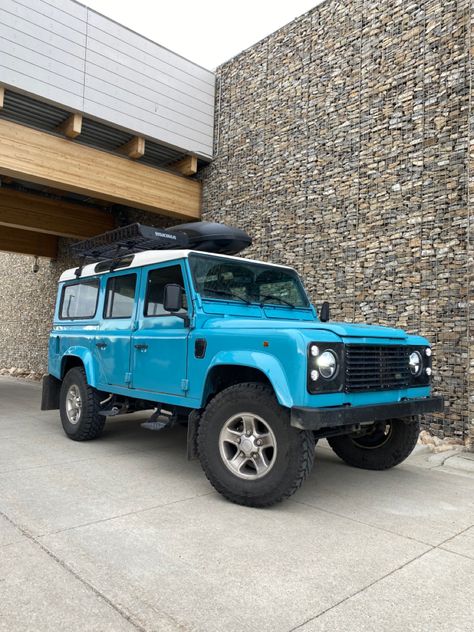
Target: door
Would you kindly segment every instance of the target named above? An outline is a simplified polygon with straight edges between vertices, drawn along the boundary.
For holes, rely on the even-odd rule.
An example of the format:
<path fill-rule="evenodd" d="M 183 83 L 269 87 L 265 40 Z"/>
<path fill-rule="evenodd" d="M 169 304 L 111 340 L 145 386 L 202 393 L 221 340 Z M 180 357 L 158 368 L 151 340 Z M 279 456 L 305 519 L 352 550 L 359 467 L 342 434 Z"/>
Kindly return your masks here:
<path fill-rule="evenodd" d="M 101 382 L 112 385 L 127 386 L 130 385 L 131 340 L 137 309 L 137 291 L 140 275 L 139 270 L 132 273 L 123 271 L 109 276 L 106 282 L 104 305 L 100 334 L 96 340 L 97 355 L 99 359 L 99 365 L 101 369 Z"/>
<path fill-rule="evenodd" d="M 132 337 L 132 380 L 134 389 L 177 396 L 185 396 L 187 389 L 187 343 L 189 328 L 181 316 L 187 315 L 189 290 L 186 283 L 182 263 L 169 263 L 151 266 L 142 270 L 139 310 L 137 318 L 137 328 Z M 184 307 L 178 315 L 165 312 L 163 306 L 164 286 L 171 283 L 181 285 L 185 291 Z"/>

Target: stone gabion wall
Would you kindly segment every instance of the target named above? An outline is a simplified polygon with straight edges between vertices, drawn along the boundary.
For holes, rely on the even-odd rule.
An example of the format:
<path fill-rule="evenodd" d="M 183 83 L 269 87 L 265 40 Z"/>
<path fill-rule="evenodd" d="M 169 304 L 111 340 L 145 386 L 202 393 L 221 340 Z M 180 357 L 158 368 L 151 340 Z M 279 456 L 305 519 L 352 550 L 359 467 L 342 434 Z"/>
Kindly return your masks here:
<path fill-rule="evenodd" d="M 474 396 L 474 365 L 470 337 L 469 310 L 470 296 L 468 288 L 469 252 L 469 162 L 468 149 L 470 105 L 470 29 L 471 9 L 469 1 L 329 0 L 219 67 L 214 161 L 203 174 L 205 217 L 246 228 L 255 240 L 249 255 L 295 266 L 303 276 L 316 304 L 329 299 L 334 319 L 394 325 L 428 336 L 435 350 L 435 388 L 447 397 L 446 415 L 431 416 L 424 421 L 440 436 L 455 436 L 467 441 L 473 428 Z"/>
<path fill-rule="evenodd" d="M 39 259 L 40 269 L 36 274 L 32 272 L 34 257 L 5 253 L 0 253 L 0 285 L 2 297 L 0 304 L 0 369 L 20 369 L 33 372 L 45 373 L 47 361 L 47 346 L 49 330 L 51 324 L 57 287 L 57 280 L 62 271 L 67 265 L 62 265 L 60 260 L 53 262 L 46 259 Z"/>

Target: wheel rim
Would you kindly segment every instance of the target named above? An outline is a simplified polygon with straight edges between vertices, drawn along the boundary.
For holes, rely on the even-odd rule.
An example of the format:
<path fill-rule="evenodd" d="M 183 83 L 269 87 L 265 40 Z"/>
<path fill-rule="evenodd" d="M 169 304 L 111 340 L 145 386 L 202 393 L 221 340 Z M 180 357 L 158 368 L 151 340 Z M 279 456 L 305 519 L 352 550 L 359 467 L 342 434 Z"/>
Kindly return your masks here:
<path fill-rule="evenodd" d="M 277 453 L 277 445 L 275 435 L 266 421 L 254 413 L 239 413 L 229 418 L 224 424 L 219 436 L 219 449 L 222 460 L 228 469 L 237 477 L 249 480 L 257 480 L 267 475 L 274 465 Z"/>
<path fill-rule="evenodd" d="M 351 437 L 353 443 L 357 446 L 364 449 L 378 449 L 387 443 L 391 438 L 393 430 L 392 422 L 388 421 L 377 424 L 374 424 L 372 431 L 364 435 L 357 437 Z"/>
<path fill-rule="evenodd" d="M 82 411 L 82 400 L 79 389 L 77 385 L 72 384 L 69 389 L 66 396 L 66 411 L 67 417 L 69 422 L 74 425 L 78 423 L 80 419 Z"/>

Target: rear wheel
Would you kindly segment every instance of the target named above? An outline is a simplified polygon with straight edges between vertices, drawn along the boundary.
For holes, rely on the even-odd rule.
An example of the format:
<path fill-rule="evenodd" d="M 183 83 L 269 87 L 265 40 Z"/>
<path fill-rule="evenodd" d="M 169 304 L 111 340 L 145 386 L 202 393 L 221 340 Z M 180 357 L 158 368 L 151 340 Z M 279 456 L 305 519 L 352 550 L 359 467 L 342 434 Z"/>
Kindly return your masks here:
<path fill-rule="evenodd" d="M 336 454 L 349 465 L 360 468 L 374 470 L 382 470 L 391 468 L 403 462 L 411 453 L 416 445 L 420 430 L 419 421 L 408 421 L 401 419 L 394 419 L 376 423 L 363 434 L 357 433 L 332 437 L 328 437 L 328 443 Z"/>
<path fill-rule="evenodd" d="M 257 383 L 245 383 L 232 386 L 219 393 L 209 404 L 201 417 L 198 433 L 198 448 L 201 464 L 207 477 L 216 490 L 234 503 L 261 508 L 272 505 L 295 493 L 311 470 L 314 458 L 314 440 L 311 432 L 297 430 L 290 426 L 289 413 L 279 405 L 272 391 L 268 386 Z"/>
<path fill-rule="evenodd" d="M 98 392 L 87 384 L 85 370 L 81 367 L 73 367 L 65 376 L 61 386 L 60 397 L 60 415 L 64 431 L 68 437 L 76 441 L 82 441 L 97 438 L 102 432 L 106 420 L 105 416 L 99 415 L 100 405 L 100 396 Z"/>

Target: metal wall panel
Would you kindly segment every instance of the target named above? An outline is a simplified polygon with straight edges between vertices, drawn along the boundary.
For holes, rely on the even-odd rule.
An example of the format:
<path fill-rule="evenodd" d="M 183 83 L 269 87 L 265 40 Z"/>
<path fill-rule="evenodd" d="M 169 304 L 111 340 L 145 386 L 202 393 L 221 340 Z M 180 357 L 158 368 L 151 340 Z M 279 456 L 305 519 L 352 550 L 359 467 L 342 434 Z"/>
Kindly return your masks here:
<path fill-rule="evenodd" d="M 83 106 L 83 97 L 86 33 L 87 8 L 80 6 L 82 19 L 53 6 L 42 0 L 3 0 L 0 4 L 0 81 L 6 84 L 50 100 L 72 109 L 81 110 Z"/>
<path fill-rule="evenodd" d="M 185 152 L 209 159 L 212 154 L 214 104 L 214 74 L 72 0 L 0 0 L 0 83 L 84 114 L 119 126 L 130 132 L 148 137 Z"/>

